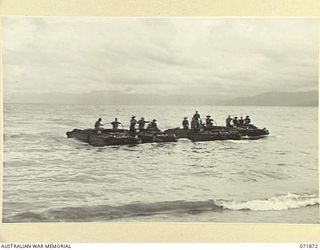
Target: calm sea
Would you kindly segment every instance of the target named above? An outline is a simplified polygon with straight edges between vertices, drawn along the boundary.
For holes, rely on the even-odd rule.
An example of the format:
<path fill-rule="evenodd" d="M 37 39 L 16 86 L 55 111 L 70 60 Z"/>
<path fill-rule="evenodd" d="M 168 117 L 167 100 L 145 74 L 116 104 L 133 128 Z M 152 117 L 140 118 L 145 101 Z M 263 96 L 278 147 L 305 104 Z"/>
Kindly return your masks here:
<path fill-rule="evenodd" d="M 4 155 L 3 186 L 3 222 L 101 222 L 112 221 L 221 222 L 236 223 L 240 222 L 279 223 L 319 223 L 318 114 L 318 107 L 241 107 L 207 106 L 192 107 L 184 106 L 104 106 L 25 104 L 4 104 Z M 203 116 L 211 114 L 218 125 L 223 125 L 227 115 L 250 115 L 254 124 L 270 129 L 270 136 L 259 140 L 192 142 L 184 138 L 175 143 L 145 144 L 134 146 L 117 146 L 96 148 L 73 139 L 67 139 L 65 133 L 75 128 L 91 128 L 98 117 L 102 117 L 104 123 L 111 122 L 116 116 L 127 128 L 131 115 L 143 116 L 148 120 L 156 118 L 161 129 L 179 127 L 184 116 L 191 117 L 196 109 Z"/>

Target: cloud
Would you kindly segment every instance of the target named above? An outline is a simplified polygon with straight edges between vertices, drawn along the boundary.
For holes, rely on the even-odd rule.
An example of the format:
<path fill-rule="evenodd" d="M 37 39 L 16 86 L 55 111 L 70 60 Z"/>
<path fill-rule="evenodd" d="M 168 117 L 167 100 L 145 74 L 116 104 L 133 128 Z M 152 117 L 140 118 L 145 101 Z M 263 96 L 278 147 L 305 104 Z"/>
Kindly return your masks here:
<path fill-rule="evenodd" d="M 103 90 L 118 91 L 126 93 L 142 93 L 176 95 L 208 94 L 231 97 L 259 94 L 270 91 L 290 91 L 313 90 L 318 88 L 318 36 L 319 20 L 315 19 L 274 18 L 270 19 L 238 18 L 128 18 L 64 17 L 3 17 L 3 74 L 5 94 L 20 92 L 39 93 L 55 92 L 80 93 Z"/>

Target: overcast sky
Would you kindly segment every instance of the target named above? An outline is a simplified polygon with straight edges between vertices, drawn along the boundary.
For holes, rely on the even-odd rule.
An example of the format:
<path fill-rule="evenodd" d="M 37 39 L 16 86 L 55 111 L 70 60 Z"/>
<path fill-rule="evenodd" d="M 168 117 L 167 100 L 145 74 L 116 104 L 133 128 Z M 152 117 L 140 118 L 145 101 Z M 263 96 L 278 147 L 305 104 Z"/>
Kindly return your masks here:
<path fill-rule="evenodd" d="M 49 92 L 82 93 L 101 90 L 127 93 L 180 95 L 215 95 L 228 98 L 258 94 L 271 91 L 306 91 L 318 89 L 319 29 L 319 19 L 293 19 L 199 18 L 108 18 L 24 17 L 4 17 L 3 22 L 3 65 L 4 95 L 22 92 L 38 93 Z"/>

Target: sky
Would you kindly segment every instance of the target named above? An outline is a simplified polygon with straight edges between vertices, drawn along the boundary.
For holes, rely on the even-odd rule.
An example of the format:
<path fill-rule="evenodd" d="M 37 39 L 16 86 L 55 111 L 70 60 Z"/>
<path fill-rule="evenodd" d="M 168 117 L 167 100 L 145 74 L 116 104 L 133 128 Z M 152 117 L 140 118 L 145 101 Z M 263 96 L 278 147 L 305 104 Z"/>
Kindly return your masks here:
<path fill-rule="evenodd" d="M 267 92 L 293 92 L 318 90 L 319 48 L 319 19 L 285 18 L 118 18 L 93 17 L 3 17 L 3 72 L 4 96 L 28 93 L 86 93 L 98 91 L 107 91 L 128 94 L 204 96 L 212 95 L 218 98 L 231 98 L 256 95 Z"/>

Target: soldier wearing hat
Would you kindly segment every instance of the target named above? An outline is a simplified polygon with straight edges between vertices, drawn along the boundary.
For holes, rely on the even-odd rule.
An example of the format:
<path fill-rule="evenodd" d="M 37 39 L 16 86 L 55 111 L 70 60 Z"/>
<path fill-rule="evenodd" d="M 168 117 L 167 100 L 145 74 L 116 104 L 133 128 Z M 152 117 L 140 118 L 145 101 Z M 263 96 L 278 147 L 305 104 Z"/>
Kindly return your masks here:
<path fill-rule="evenodd" d="M 206 127 L 209 128 L 213 127 L 213 118 L 212 120 L 210 115 L 207 115 L 206 122 Z"/>
<path fill-rule="evenodd" d="M 183 127 L 186 131 L 187 130 L 189 129 L 189 122 L 187 117 L 184 117 L 184 120 L 182 122 Z"/>
<path fill-rule="evenodd" d="M 132 116 L 131 120 L 130 121 L 130 132 L 134 133 L 135 131 L 136 133 L 136 128 L 135 127 L 137 123 L 137 120 L 134 118 L 137 116 Z"/>
<path fill-rule="evenodd" d="M 238 116 L 234 117 L 233 122 L 233 126 L 236 127 L 239 125 L 239 122 L 237 117 Z"/>
<path fill-rule="evenodd" d="M 143 131 L 145 128 L 145 124 L 148 123 L 149 123 L 149 121 L 145 121 L 145 118 L 144 117 L 140 117 L 142 118 L 138 121 L 139 131 Z"/>
<path fill-rule="evenodd" d="M 249 125 L 251 122 L 251 120 L 248 115 L 247 115 L 244 120 L 245 124 L 245 125 Z"/>
<path fill-rule="evenodd" d="M 158 120 L 154 119 L 153 118 L 152 123 L 151 121 L 148 127 L 154 129 L 158 130 L 158 127 L 156 121 Z"/>
<path fill-rule="evenodd" d="M 199 120 L 200 119 L 200 115 L 197 110 L 196 112 L 195 110 L 195 114 L 193 116 L 194 119 Z"/>

